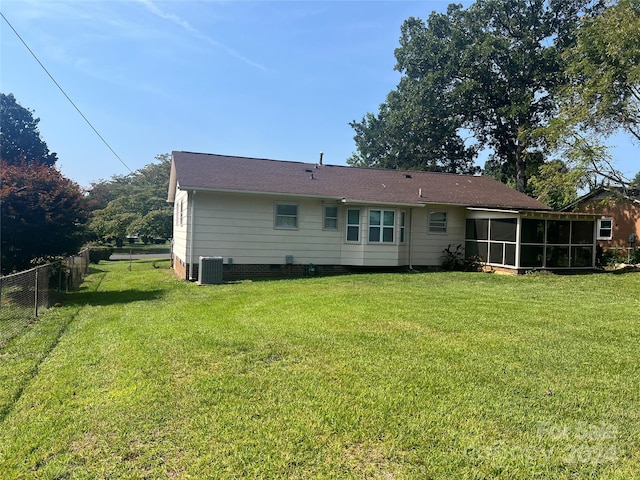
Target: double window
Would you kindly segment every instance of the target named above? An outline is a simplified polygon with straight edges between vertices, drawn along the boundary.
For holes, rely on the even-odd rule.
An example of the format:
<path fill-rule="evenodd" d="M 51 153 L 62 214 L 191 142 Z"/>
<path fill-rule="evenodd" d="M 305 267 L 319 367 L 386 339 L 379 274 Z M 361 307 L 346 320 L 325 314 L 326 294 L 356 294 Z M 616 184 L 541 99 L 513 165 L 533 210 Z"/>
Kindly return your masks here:
<path fill-rule="evenodd" d="M 391 210 L 369 210 L 369 242 L 374 243 L 394 243 L 395 221 L 395 211 Z"/>

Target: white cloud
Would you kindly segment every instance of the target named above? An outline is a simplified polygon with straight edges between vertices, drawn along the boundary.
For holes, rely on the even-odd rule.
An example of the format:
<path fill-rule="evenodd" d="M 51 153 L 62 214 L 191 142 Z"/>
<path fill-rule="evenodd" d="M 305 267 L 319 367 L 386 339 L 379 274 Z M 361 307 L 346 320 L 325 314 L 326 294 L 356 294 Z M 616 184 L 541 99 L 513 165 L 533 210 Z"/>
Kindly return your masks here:
<path fill-rule="evenodd" d="M 162 10 L 151 0 L 136 0 L 146 7 L 153 14 L 165 20 L 172 22 L 191 34 L 195 38 L 222 50 L 229 55 L 253 67 L 266 72 L 267 68 L 263 65 L 245 56 L 233 48 L 208 36 L 192 26 L 189 22 L 174 14 Z"/>

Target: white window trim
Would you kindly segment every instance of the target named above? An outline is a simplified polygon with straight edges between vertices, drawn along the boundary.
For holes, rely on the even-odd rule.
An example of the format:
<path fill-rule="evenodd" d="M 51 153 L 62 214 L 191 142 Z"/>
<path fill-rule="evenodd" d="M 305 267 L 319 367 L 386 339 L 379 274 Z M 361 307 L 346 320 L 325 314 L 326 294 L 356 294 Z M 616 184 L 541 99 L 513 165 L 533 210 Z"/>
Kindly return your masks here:
<path fill-rule="evenodd" d="M 274 229 L 283 230 L 299 230 L 299 207 L 298 203 L 294 202 L 274 202 L 274 217 L 273 221 Z M 278 215 L 278 206 L 296 206 L 296 215 Z M 277 217 L 284 217 L 291 218 L 291 217 L 295 218 L 296 226 L 284 226 L 278 225 Z"/>
<path fill-rule="evenodd" d="M 611 217 L 607 217 L 603 218 L 597 219 L 596 227 L 597 229 L 597 240 L 611 240 L 613 235 L 613 225 L 614 227 L 613 218 Z M 607 221 L 610 222 L 610 227 L 605 229 L 610 230 L 610 235 L 608 236 L 601 236 L 600 234 L 602 229 L 601 225 L 603 221 Z"/>
<path fill-rule="evenodd" d="M 183 226 L 184 224 L 184 203 L 183 199 L 180 199 L 177 205 L 177 225 L 179 226 Z"/>
<path fill-rule="evenodd" d="M 346 226 L 345 231 L 345 242 L 351 244 L 357 244 L 361 243 L 362 231 L 362 212 L 360 208 L 350 208 L 346 210 L 345 221 Z M 358 231 L 358 240 L 348 240 L 349 227 L 357 227 Z M 349 224 L 349 212 L 350 210 L 358 211 L 358 224 Z"/>
<path fill-rule="evenodd" d="M 437 235 L 447 235 L 448 231 L 448 212 L 445 210 L 435 210 L 428 212 L 427 221 L 427 230 L 428 234 Z M 444 227 L 444 231 L 433 231 L 432 228 L 431 215 L 441 213 L 445 214 Z"/>
<path fill-rule="evenodd" d="M 389 245 L 396 244 L 397 235 L 396 230 L 397 230 L 396 225 L 397 214 L 396 210 L 383 209 L 379 208 L 372 208 L 368 210 L 368 223 L 370 220 L 370 212 L 375 211 L 380 212 L 380 225 L 373 226 L 375 228 L 379 228 L 380 232 L 379 236 L 380 240 L 376 241 L 373 241 L 369 238 L 371 226 L 369 223 L 367 232 L 368 234 L 368 243 L 375 244 L 384 244 Z M 392 225 L 384 225 L 384 216 L 385 212 L 392 212 L 394 216 Z M 391 241 L 383 241 L 385 228 L 392 228 L 392 237 L 393 237 Z"/>
<path fill-rule="evenodd" d="M 399 231 L 398 240 L 400 244 L 402 244 L 406 243 L 406 218 L 407 216 L 405 211 L 400 211 L 398 212 L 399 222 Z"/>
<path fill-rule="evenodd" d="M 339 224 L 339 209 L 337 205 L 324 205 L 323 208 L 322 229 L 328 231 L 337 231 Z M 327 208 L 336 208 L 336 217 L 327 217 Z M 327 227 L 326 222 L 327 218 L 335 219 L 335 227 Z"/>

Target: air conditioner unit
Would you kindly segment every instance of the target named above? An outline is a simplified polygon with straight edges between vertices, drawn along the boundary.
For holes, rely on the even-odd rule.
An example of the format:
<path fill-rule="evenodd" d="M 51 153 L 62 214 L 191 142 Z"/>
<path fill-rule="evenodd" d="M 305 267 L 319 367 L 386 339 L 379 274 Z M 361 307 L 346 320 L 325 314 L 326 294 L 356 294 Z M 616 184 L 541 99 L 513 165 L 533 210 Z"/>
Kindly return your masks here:
<path fill-rule="evenodd" d="M 199 259 L 198 283 L 199 285 L 220 284 L 223 282 L 223 257 L 205 257 L 201 256 Z"/>

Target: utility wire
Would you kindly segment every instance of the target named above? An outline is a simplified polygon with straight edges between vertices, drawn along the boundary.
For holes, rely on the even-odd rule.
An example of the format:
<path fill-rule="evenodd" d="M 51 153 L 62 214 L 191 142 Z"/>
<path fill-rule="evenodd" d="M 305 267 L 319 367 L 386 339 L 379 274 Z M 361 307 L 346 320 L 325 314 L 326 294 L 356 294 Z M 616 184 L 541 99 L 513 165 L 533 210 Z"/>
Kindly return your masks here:
<path fill-rule="evenodd" d="M 69 96 L 43 64 L 21 36 L 19 34 L 2 12 L 0 12 L 0 15 L 33 57 L 61 92 L 90 127 L 111 152 L 130 173 L 134 173 L 131 169 L 115 151 L 111 146 L 98 131 L 87 118 Z"/>

